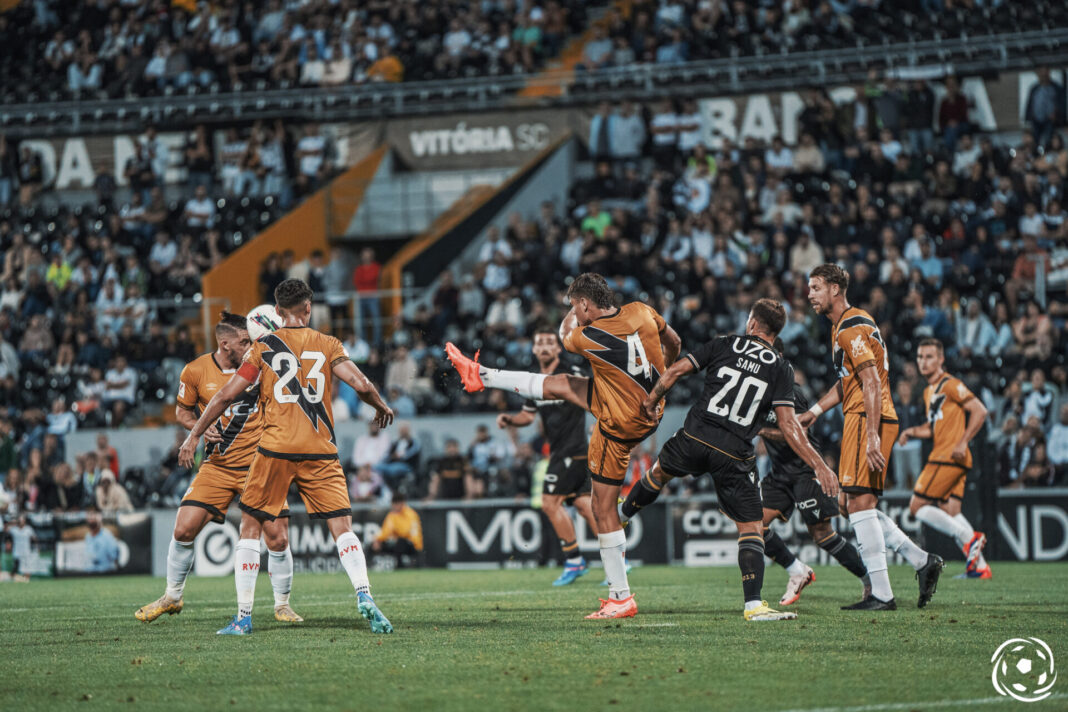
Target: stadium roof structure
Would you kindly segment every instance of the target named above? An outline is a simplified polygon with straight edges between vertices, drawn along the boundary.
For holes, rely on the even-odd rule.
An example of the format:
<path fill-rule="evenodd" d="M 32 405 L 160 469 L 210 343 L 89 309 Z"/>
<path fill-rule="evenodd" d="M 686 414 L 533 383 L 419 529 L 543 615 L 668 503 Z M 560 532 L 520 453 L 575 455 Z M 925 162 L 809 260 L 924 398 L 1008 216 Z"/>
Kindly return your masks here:
<path fill-rule="evenodd" d="M 280 118 L 322 121 L 340 121 L 516 108 L 524 106 L 571 106 L 623 98 L 642 100 L 677 97 L 680 93 L 717 96 L 853 83 L 865 80 L 872 68 L 900 78 L 934 78 L 950 75 L 978 75 L 1068 63 L 1068 27 L 1018 33 L 879 45 L 863 45 L 847 49 L 740 57 L 666 65 L 648 64 L 586 72 L 479 78 L 395 84 L 371 84 L 315 89 L 293 87 L 272 89 L 253 84 L 225 94 L 194 88 L 157 97 L 111 100 L 54 101 L 45 96 L 31 103 L 0 104 L 0 130 L 13 137 L 73 135 L 140 130 L 146 124 L 173 126 Z M 541 84 L 554 90 L 529 100 L 519 96 L 520 91 Z"/>

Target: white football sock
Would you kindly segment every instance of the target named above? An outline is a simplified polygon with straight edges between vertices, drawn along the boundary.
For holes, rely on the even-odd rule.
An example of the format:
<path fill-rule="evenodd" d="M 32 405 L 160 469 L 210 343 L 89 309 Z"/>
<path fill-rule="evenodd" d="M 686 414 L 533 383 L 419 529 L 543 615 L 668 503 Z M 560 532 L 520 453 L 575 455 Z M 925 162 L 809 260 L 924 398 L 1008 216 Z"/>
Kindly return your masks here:
<path fill-rule="evenodd" d="M 615 531 L 598 535 L 601 557 L 609 585 L 610 600 L 622 600 L 627 598 L 631 595 L 627 578 L 624 553 L 626 541 L 626 536 L 622 529 Z"/>
<path fill-rule="evenodd" d="M 888 548 L 903 556 L 914 569 L 918 570 L 926 565 L 928 554 L 911 540 L 890 517 L 881 510 L 876 509 L 878 519 L 883 531 L 885 543 Z"/>
<path fill-rule="evenodd" d="M 237 544 L 235 555 L 235 578 L 238 606 L 238 617 L 243 618 L 252 614 L 256 581 L 260 566 L 260 542 L 256 539 L 240 539 Z"/>
<path fill-rule="evenodd" d="M 538 373 L 502 370 L 480 367 L 480 377 L 485 387 L 511 391 L 523 397 L 542 401 L 544 392 L 544 385 L 547 375 Z"/>
<path fill-rule="evenodd" d="M 182 598 L 185 582 L 194 560 L 194 542 L 179 542 L 172 536 L 168 551 L 167 562 L 167 584 L 165 593 L 171 600 L 178 600 Z"/>
<path fill-rule="evenodd" d="M 953 518 L 962 528 L 965 531 L 966 537 L 962 545 L 966 544 L 971 541 L 975 533 L 974 529 L 967 518 L 961 513 L 957 513 Z M 987 562 L 981 553 L 976 563 L 978 569 L 983 569 L 987 567 Z"/>
<path fill-rule="evenodd" d="M 293 559 L 289 546 L 284 550 L 279 552 L 268 550 L 268 572 L 274 593 L 275 607 L 281 606 L 289 603 L 289 599 L 293 577 Z"/>
<path fill-rule="evenodd" d="M 365 556 L 359 539 L 356 534 L 350 531 L 343 534 L 337 538 L 336 543 L 341 563 L 357 593 L 369 593 L 370 589 Z"/>
<path fill-rule="evenodd" d="M 968 533 L 970 526 L 966 529 L 950 515 L 940 508 L 932 505 L 924 505 L 919 508 L 915 515 L 917 519 L 946 535 L 955 539 L 960 546 L 964 546 L 971 537 Z"/>
<path fill-rule="evenodd" d="M 865 565 L 871 582 L 873 596 L 882 601 L 890 601 L 893 597 L 888 575 L 886 553 L 886 545 L 883 530 L 879 523 L 876 510 L 864 510 L 849 514 L 849 520 L 854 529 L 858 550 Z"/>
<path fill-rule="evenodd" d="M 785 569 L 790 576 L 800 576 L 806 574 L 806 565 L 798 559 L 795 558 L 794 562 Z"/>

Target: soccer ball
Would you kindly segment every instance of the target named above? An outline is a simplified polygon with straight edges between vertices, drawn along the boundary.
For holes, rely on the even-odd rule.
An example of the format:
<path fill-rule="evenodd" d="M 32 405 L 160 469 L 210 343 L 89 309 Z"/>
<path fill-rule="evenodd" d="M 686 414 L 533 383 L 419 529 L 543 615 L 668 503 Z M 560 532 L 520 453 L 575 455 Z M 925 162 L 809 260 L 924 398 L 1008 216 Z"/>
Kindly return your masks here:
<path fill-rule="evenodd" d="M 249 337 L 253 341 L 257 341 L 280 328 L 283 324 L 283 320 L 273 305 L 265 304 L 257 307 L 247 314 L 246 320 Z"/>

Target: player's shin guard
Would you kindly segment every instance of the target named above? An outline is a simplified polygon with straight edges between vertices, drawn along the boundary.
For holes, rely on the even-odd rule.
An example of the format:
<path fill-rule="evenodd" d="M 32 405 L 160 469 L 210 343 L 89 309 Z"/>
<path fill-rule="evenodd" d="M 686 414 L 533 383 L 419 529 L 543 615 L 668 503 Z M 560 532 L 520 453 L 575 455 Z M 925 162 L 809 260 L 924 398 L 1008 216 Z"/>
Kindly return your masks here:
<path fill-rule="evenodd" d="M 904 557 L 914 569 L 918 570 L 927 564 L 927 552 L 922 549 L 911 540 L 890 517 L 880 510 L 876 509 L 875 512 L 882 530 L 886 547 Z"/>
<path fill-rule="evenodd" d="M 640 509 L 656 501 L 662 490 L 663 485 L 655 482 L 647 472 L 630 491 L 620 508 L 620 516 L 621 522 L 629 521 Z"/>
<path fill-rule="evenodd" d="M 365 557 L 359 538 L 352 532 L 346 532 L 337 538 L 336 543 L 341 563 L 350 580 L 357 594 L 370 592 L 370 588 Z"/>
<path fill-rule="evenodd" d="M 268 571 L 274 595 L 275 606 L 281 606 L 289 603 L 293 574 L 293 561 L 291 550 L 288 546 L 284 551 L 268 551 Z"/>
<path fill-rule="evenodd" d="M 613 532 L 603 533 L 598 536 L 601 556 L 607 579 L 609 583 L 609 594 L 611 599 L 618 600 L 623 600 L 631 596 L 627 577 L 624 553 L 626 537 L 622 529 Z"/>
<path fill-rule="evenodd" d="M 238 620 L 251 615 L 253 607 L 256 581 L 260 566 L 260 541 L 255 539 L 240 539 L 237 544 L 235 554 L 235 581 L 237 593 L 238 609 Z"/>
<path fill-rule="evenodd" d="M 738 563 L 742 576 L 742 583 L 745 603 L 761 603 L 761 594 L 765 568 L 764 559 L 765 550 L 763 537 L 756 534 L 744 534 L 738 537 Z"/>
<path fill-rule="evenodd" d="M 877 510 L 863 510 L 849 514 L 849 519 L 857 538 L 859 553 L 872 584 L 872 596 L 884 602 L 894 599 L 888 575 L 886 552 L 886 543 L 883 529 L 880 525 Z"/>
<path fill-rule="evenodd" d="M 480 367 L 479 375 L 485 387 L 511 391 L 527 399 L 542 400 L 544 395 L 544 383 L 547 377 L 545 374 L 502 370 Z"/>
<path fill-rule="evenodd" d="M 776 563 L 784 568 L 788 568 L 798 560 L 795 557 L 778 534 L 769 527 L 763 530 L 764 553 Z"/>
<path fill-rule="evenodd" d="M 194 560 L 194 542 L 179 542 L 172 536 L 168 551 L 167 562 L 167 584 L 165 593 L 171 600 L 178 600 L 182 598 L 185 582 Z"/>
<path fill-rule="evenodd" d="M 829 536 L 817 541 L 818 545 L 836 559 L 846 569 L 859 578 L 863 578 L 867 572 L 860 555 L 856 548 L 837 532 L 832 532 Z"/>

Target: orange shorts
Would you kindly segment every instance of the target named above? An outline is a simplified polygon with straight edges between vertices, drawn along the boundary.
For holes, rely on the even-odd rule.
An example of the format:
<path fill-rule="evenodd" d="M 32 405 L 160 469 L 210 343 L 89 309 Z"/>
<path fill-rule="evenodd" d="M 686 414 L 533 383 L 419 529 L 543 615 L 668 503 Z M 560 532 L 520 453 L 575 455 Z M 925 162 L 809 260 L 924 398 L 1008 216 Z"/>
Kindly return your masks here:
<path fill-rule="evenodd" d="M 950 498 L 963 499 L 968 469 L 958 463 L 929 461 L 925 466 L 915 484 L 914 494 L 922 498 L 936 501 L 945 502 Z"/>
<path fill-rule="evenodd" d="M 656 430 L 655 427 L 640 437 L 633 439 L 621 439 L 606 433 L 597 426 L 591 435 L 588 446 L 588 466 L 591 480 L 611 485 L 622 485 L 628 469 L 632 450 Z"/>
<path fill-rule="evenodd" d="M 248 468 L 234 469 L 227 468 L 208 462 L 203 462 L 181 501 L 180 506 L 191 506 L 203 508 L 212 514 L 212 520 L 220 523 L 224 521 L 226 511 L 233 500 L 240 495 L 245 485 Z"/>
<path fill-rule="evenodd" d="M 258 519 L 273 520 L 282 516 L 289 516 L 286 501 L 290 485 L 295 483 L 311 518 L 326 519 L 342 516 L 351 516 L 352 509 L 344 472 L 336 456 L 326 459 L 313 459 L 309 456 L 293 455 L 293 459 L 274 458 L 257 451 L 249 469 L 248 478 L 241 496 L 240 508 Z"/>
<path fill-rule="evenodd" d="M 886 470 L 880 471 L 869 470 L 866 457 L 867 445 L 866 416 L 861 413 L 847 413 L 844 417 L 843 435 L 839 465 L 839 480 L 842 490 L 848 494 L 871 494 L 881 495 L 884 488 Z M 897 438 L 899 427 L 898 420 L 882 419 L 879 428 L 881 451 L 888 465 L 893 446 Z"/>

